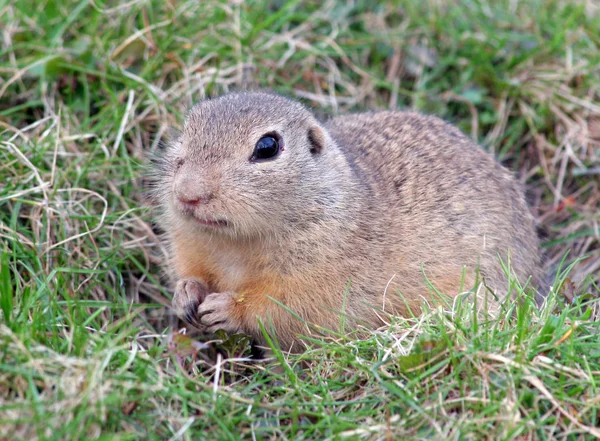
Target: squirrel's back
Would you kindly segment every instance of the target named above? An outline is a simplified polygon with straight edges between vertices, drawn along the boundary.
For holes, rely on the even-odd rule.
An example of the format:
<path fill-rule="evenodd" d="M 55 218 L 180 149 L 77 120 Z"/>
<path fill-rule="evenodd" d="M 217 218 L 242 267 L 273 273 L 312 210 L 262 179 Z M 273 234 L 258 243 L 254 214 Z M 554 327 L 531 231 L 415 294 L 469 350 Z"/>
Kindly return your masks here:
<path fill-rule="evenodd" d="M 507 280 L 500 264 L 500 258 L 510 263 L 521 282 L 525 283 L 530 275 L 532 286 L 538 286 L 540 275 L 540 261 L 534 220 L 524 198 L 523 190 L 516 179 L 490 155 L 455 127 L 436 117 L 410 112 L 386 111 L 344 115 L 331 119 L 325 126 L 371 194 L 380 217 L 389 227 L 389 245 L 399 250 L 410 260 L 423 264 L 423 270 L 427 275 L 427 266 L 441 268 L 457 264 L 478 266 L 487 283 L 500 291 L 506 290 Z"/>

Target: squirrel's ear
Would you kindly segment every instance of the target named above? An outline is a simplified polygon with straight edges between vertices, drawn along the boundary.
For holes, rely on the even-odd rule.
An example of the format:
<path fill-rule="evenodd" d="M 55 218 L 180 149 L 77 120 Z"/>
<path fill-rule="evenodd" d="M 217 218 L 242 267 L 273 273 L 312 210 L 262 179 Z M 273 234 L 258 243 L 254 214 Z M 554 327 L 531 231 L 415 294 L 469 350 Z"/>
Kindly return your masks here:
<path fill-rule="evenodd" d="M 318 154 L 322 152 L 325 147 L 326 139 L 326 135 L 321 127 L 315 125 L 308 129 L 308 138 L 310 145 L 310 152 L 313 154 Z"/>

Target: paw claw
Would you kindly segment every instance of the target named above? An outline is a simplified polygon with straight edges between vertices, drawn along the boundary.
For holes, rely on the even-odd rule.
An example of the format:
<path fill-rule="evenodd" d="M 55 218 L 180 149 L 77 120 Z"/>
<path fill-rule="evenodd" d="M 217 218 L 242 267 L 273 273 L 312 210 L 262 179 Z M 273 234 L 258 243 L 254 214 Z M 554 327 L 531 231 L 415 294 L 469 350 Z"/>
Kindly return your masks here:
<path fill-rule="evenodd" d="M 199 305 L 203 302 L 207 295 L 208 289 L 204 283 L 194 278 L 187 278 L 179 281 L 176 286 L 173 301 L 173 308 L 176 310 L 177 314 L 187 322 L 197 327 L 200 327 L 196 314 Z"/>
<path fill-rule="evenodd" d="M 184 319 L 189 323 L 196 325 L 197 321 L 195 317 L 195 312 L 199 303 L 193 303 L 195 304 L 191 304 L 186 308 L 185 315 Z"/>
<path fill-rule="evenodd" d="M 237 332 L 240 328 L 239 324 L 235 322 L 232 309 L 235 303 L 232 293 L 212 293 L 207 296 L 202 303 L 198 306 L 197 315 L 199 323 L 209 332 L 214 333 L 216 330 L 223 329 L 228 332 Z"/>

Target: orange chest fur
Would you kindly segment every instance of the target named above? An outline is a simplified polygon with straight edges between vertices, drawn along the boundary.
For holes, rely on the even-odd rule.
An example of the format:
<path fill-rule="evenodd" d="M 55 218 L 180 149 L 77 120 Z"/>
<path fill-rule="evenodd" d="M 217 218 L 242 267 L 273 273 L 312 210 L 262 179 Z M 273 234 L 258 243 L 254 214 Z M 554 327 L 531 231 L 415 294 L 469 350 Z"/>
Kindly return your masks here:
<path fill-rule="evenodd" d="M 176 272 L 180 278 L 195 277 L 207 283 L 213 292 L 234 292 L 243 297 L 264 297 L 269 296 L 278 297 L 283 288 L 283 282 L 275 275 L 266 271 L 260 261 L 260 257 L 250 249 L 228 247 L 223 245 L 214 243 L 208 245 L 194 242 L 175 243 L 173 261 Z"/>

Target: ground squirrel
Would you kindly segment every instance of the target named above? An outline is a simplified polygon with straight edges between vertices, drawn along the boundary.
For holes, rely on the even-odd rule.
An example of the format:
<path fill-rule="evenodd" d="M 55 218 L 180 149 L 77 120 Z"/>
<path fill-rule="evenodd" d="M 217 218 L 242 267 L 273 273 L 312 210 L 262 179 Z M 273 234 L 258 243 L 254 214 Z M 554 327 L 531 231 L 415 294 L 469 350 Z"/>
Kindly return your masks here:
<path fill-rule="evenodd" d="M 498 258 L 509 259 L 520 281 L 537 283 L 539 272 L 538 242 L 533 220 L 516 179 L 487 153 L 453 126 L 437 118 L 412 112 L 386 111 L 337 116 L 321 123 L 301 103 L 270 93 L 235 93 L 200 102 L 189 112 L 182 132 L 165 148 L 155 167 L 155 191 L 161 210 L 160 220 L 171 255 L 171 267 L 176 280 L 174 308 L 189 322 L 209 332 L 222 328 L 229 332 L 243 332 L 264 343 L 258 320 L 273 330 L 282 348 L 298 348 L 298 336 L 310 332 L 304 321 L 327 329 L 338 329 L 343 320 L 377 328 L 386 313 L 405 315 L 419 311 L 423 301 L 431 298 L 432 286 L 450 297 L 472 288 L 478 273 L 487 287 L 499 297 L 507 295 L 508 283 Z"/>

